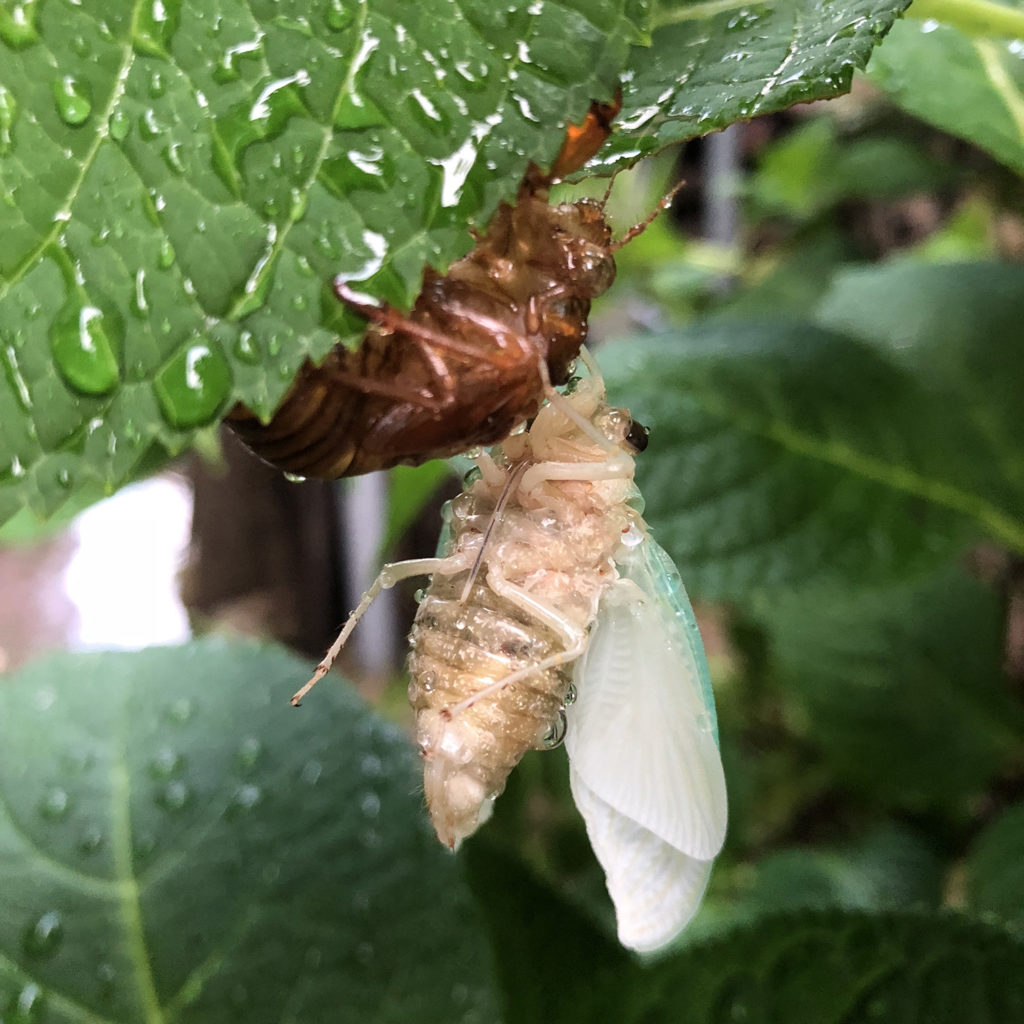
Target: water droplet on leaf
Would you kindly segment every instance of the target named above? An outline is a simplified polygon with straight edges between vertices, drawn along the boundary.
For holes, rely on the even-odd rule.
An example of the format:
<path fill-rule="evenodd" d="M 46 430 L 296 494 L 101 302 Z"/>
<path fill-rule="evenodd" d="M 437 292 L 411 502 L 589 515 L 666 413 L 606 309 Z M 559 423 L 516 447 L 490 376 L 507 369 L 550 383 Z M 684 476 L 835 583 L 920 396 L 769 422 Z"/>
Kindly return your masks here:
<path fill-rule="evenodd" d="M 17 103 L 12 91 L 0 84 L 0 155 L 7 155 L 13 147 L 13 129 L 17 114 Z"/>
<path fill-rule="evenodd" d="M 54 85 L 54 93 L 58 114 L 65 123 L 72 127 L 82 126 L 90 115 L 93 108 L 84 86 L 71 76 L 63 76 Z"/>
<path fill-rule="evenodd" d="M 185 808 L 191 800 L 192 794 L 190 787 L 183 781 L 179 779 L 173 779 L 156 794 L 156 803 L 165 810 L 176 812 Z"/>
<path fill-rule="evenodd" d="M 170 747 L 166 746 L 159 749 L 149 763 L 149 770 L 152 777 L 161 779 L 168 778 L 183 767 L 183 757 L 179 752 Z"/>
<path fill-rule="evenodd" d="M 67 792 L 59 787 L 54 787 L 47 792 L 40 802 L 39 807 L 40 814 L 44 817 L 51 820 L 60 820 L 67 816 L 69 809 L 69 797 Z"/>
<path fill-rule="evenodd" d="M 169 55 L 170 45 L 178 27 L 182 0 L 144 0 L 137 11 L 132 39 L 132 43 L 136 52 L 150 56 L 165 57 Z"/>
<path fill-rule="evenodd" d="M 124 334 L 123 327 L 116 313 L 82 301 L 74 295 L 57 314 L 50 331 L 50 340 L 54 359 L 58 369 L 69 384 L 81 393 L 98 395 L 105 394 L 116 388 L 121 376 L 117 353 L 123 343 Z"/>
<path fill-rule="evenodd" d="M 156 376 L 153 386 L 164 417 L 172 425 L 182 429 L 199 426 L 211 422 L 230 393 L 232 382 L 231 368 L 219 346 L 197 342 L 173 357 Z"/>
<path fill-rule="evenodd" d="M 42 915 L 24 931 L 22 938 L 22 948 L 26 956 L 35 959 L 49 959 L 57 952 L 63 939 L 64 933 L 63 925 L 58 911 L 48 911 Z"/>
<path fill-rule="evenodd" d="M 22 0 L 22 2 L 6 3 L 0 6 L 0 39 L 10 48 L 16 50 L 25 49 L 39 39 L 35 23 L 38 3 L 33 0 Z"/>

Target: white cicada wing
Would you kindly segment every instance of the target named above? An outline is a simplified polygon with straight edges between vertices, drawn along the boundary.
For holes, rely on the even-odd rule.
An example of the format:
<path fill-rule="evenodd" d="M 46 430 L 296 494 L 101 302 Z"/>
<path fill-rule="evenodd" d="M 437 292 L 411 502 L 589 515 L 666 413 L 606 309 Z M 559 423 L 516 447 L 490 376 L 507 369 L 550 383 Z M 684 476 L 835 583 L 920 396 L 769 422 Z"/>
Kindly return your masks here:
<path fill-rule="evenodd" d="M 705 656 L 689 602 L 670 558 L 648 536 L 619 563 L 621 577 L 604 597 L 586 654 L 580 659 L 575 675 L 577 699 L 569 709 L 566 742 L 570 763 L 572 789 L 616 907 L 620 938 L 626 946 L 645 951 L 655 949 L 676 935 L 697 909 L 709 874 L 710 863 L 723 844 L 727 818 L 725 780 L 717 744 L 714 708 Z"/>

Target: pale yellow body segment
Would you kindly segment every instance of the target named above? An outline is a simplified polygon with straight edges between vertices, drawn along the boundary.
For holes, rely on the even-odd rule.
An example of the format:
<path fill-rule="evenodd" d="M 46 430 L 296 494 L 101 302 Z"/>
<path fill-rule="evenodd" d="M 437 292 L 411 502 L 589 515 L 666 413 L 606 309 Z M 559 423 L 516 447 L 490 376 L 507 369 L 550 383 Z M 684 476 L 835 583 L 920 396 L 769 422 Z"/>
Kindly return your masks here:
<path fill-rule="evenodd" d="M 622 442 L 631 421 L 626 413 L 606 407 L 600 383 L 587 378 L 573 394 L 543 408 L 528 430 L 507 440 L 494 457 L 480 458 L 481 477 L 452 502 L 449 547 L 421 602 L 410 640 L 410 699 L 416 714 L 417 739 L 423 756 L 426 801 L 441 841 L 453 848 L 486 819 L 512 768 L 529 748 L 541 747 L 556 730 L 569 692 L 574 660 L 583 652 L 603 594 L 616 579 L 615 554 L 640 517 L 627 502 L 632 493 L 633 461 Z"/>

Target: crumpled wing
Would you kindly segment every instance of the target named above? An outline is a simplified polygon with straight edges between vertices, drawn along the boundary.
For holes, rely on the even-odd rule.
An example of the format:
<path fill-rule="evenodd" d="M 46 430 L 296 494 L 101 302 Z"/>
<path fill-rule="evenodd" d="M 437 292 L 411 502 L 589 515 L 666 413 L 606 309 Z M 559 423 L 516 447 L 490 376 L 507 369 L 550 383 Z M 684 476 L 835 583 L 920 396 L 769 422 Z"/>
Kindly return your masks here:
<path fill-rule="evenodd" d="M 576 701 L 568 710 L 567 744 L 573 792 L 596 854 L 605 871 L 623 944 L 641 951 L 654 950 L 676 936 L 697 909 L 710 871 L 710 863 L 722 847 L 727 823 L 727 799 L 706 660 L 688 599 L 668 556 L 648 536 L 619 563 L 621 577 L 603 598 L 588 649 L 575 670 Z"/>

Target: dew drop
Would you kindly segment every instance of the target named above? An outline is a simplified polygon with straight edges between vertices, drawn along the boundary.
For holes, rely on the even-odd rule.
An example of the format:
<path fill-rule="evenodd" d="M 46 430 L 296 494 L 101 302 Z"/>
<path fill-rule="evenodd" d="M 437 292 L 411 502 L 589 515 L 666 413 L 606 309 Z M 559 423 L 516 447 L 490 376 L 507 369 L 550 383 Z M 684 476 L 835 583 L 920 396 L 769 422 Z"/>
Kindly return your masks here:
<path fill-rule="evenodd" d="M 220 84 L 227 84 L 238 80 L 241 76 L 240 60 L 244 58 L 259 60 L 262 50 L 262 35 L 254 39 L 241 42 L 227 48 L 224 52 L 213 73 L 214 80 Z"/>
<path fill-rule="evenodd" d="M 161 136 L 165 130 L 163 125 L 157 120 L 156 113 L 152 108 L 148 108 L 138 119 L 139 130 L 142 138 L 147 141 L 151 141 Z"/>
<path fill-rule="evenodd" d="M 165 164 L 172 173 L 179 176 L 185 174 L 187 169 L 182 153 L 183 148 L 181 143 L 175 142 L 165 147 L 161 150 L 161 156 Z"/>
<path fill-rule="evenodd" d="M 42 816 L 50 820 L 60 820 L 66 817 L 70 808 L 70 803 L 68 793 L 60 787 L 54 787 L 47 792 L 39 803 L 39 811 Z"/>
<path fill-rule="evenodd" d="M 139 6 L 132 37 L 133 46 L 136 52 L 150 56 L 167 56 L 179 23 L 182 0 L 146 0 Z"/>
<path fill-rule="evenodd" d="M 149 772 L 152 777 L 158 779 L 167 779 L 183 768 L 183 758 L 179 752 L 168 746 L 164 746 L 159 749 L 149 762 Z"/>
<path fill-rule="evenodd" d="M 380 757 L 372 752 L 363 756 L 360 762 L 360 769 L 363 775 L 367 778 L 381 778 L 384 774 L 384 766 Z"/>
<path fill-rule="evenodd" d="M 130 131 L 131 123 L 129 116 L 122 110 L 118 109 L 113 112 L 108 121 L 108 129 L 110 138 L 116 142 L 121 142 L 127 137 Z"/>
<path fill-rule="evenodd" d="M 249 811 L 261 804 L 263 800 L 263 791 L 258 785 L 247 784 L 239 787 L 233 796 L 229 810 L 234 812 L 243 811 Z"/>
<path fill-rule="evenodd" d="M 76 843 L 76 847 L 80 853 L 87 855 L 94 853 L 103 845 L 103 833 L 99 827 L 94 825 L 89 825 L 84 830 Z"/>
<path fill-rule="evenodd" d="M 567 729 L 567 719 L 565 709 L 560 707 L 556 719 L 548 729 L 544 735 L 541 742 L 545 749 L 554 749 L 561 745 L 564 741 Z"/>
<path fill-rule="evenodd" d="M 146 291 L 145 270 L 140 268 L 135 273 L 135 284 L 129 305 L 134 315 L 140 319 L 147 320 L 150 309 Z"/>
<path fill-rule="evenodd" d="M 114 994 L 117 977 L 117 972 L 113 965 L 105 961 L 99 964 L 96 969 L 96 977 L 99 987 L 100 994 L 104 999 L 109 1000 Z"/>
<path fill-rule="evenodd" d="M 13 1015 L 11 1019 L 11 1024 L 33 1024 L 41 1019 L 45 1001 L 43 991 L 35 982 L 30 982 L 21 988 L 12 1006 Z"/>
<path fill-rule="evenodd" d="M 78 127 L 85 123 L 92 111 L 92 105 L 84 86 L 72 76 L 62 76 L 53 86 L 55 100 L 58 113 L 66 125 L 73 127 Z"/>
<path fill-rule="evenodd" d="M 21 371 L 16 351 L 12 345 L 6 345 L 0 351 L 0 360 L 3 364 L 12 391 L 24 413 L 31 412 L 33 405 L 32 397 L 26 381 Z"/>
<path fill-rule="evenodd" d="M 156 803 L 165 810 L 176 812 L 183 810 L 190 802 L 192 798 L 191 788 L 183 781 L 179 779 L 172 779 L 156 794 Z"/>
<path fill-rule="evenodd" d="M 379 796 L 376 792 L 368 791 L 362 795 L 360 802 L 360 810 L 367 818 L 375 818 L 379 815 L 381 807 L 381 801 Z"/>
<path fill-rule="evenodd" d="M 353 11 L 350 5 L 342 0 L 330 0 L 325 16 L 325 22 L 330 31 L 341 32 L 351 24 L 353 17 Z"/>
<path fill-rule="evenodd" d="M 34 959 L 48 959 L 55 955 L 61 944 L 64 934 L 63 924 L 58 911 L 48 911 L 39 917 L 37 921 L 26 929 L 22 936 L 22 948 L 25 954 Z"/>
<path fill-rule="evenodd" d="M 578 693 L 575 684 L 570 683 L 564 699 L 564 703 L 567 707 L 572 705 L 577 701 Z"/>
<path fill-rule="evenodd" d="M 239 765 L 245 769 L 250 769 L 254 767 L 262 751 L 262 743 L 257 737 L 246 737 L 241 743 L 236 752 L 236 758 Z"/>
<path fill-rule="evenodd" d="M 17 103 L 12 91 L 0 83 L 0 155 L 8 155 L 13 147 L 13 130 L 17 114 Z"/>
<path fill-rule="evenodd" d="M 97 395 L 106 394 L 116 387 L 120 379 L 120 369 L 116 353 L 123 345 L 124 329 L 117 314 L 72 297 L 58 313 L 50 330 L 50 341 L 55 362 L 64 379 L 79 392 Z"/>
<path fill-rule="evenodd" d="M 258 365 L 260 361 L 259 351 L 253 335 L 250 331 L 242 331 L 233 346 L 233 352 L 235 356 L 239 361 L 252 365 Z"/>
<path fill-rule="evenodd" d="M 11 49 L 20 50 L 28 47 L 38 40 L 39 36 L 35 25 L 35 21 L 38 5 L 34 0 L 22 0 L 22 2 L 6 3 L 0 6 L 0 39 Z"/>
<path fill-rule="evenodd" d="M 173 247 L 168 239 L 164 239 L 161 243 L 157 258 L 160 269 L 168 269 L 175 263 L 175 253 Z"/>
<path fill-rule="evenodd" d="M 219 345 L 196 342 L 177 354 L 159 372 L 153 381 L 153 387 L 165 419 L 174 426 L 182 429 L 199 426 L 212 421 L 230 393 L 232 381 L 231 368 Z"/>

